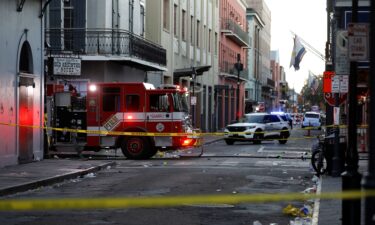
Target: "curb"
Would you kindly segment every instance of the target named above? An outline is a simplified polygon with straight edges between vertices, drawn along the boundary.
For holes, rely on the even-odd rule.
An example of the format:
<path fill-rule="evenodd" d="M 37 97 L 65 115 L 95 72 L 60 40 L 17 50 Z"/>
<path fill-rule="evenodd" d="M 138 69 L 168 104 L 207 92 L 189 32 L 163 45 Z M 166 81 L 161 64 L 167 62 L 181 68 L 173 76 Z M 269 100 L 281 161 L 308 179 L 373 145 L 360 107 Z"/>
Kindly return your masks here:
<path fill-rule="evenodd" d="M 313 214 L 312 219 L 312 225 L 318 225 L 319 216 L 320 202 L 320 198 L 316 198 L 314 202 Z M 316 193 L 318 196 L 321 192 L 322 178 L 320 177 L 318 181 L 317 189 Z"/>
<path fill-rule="evenodd" d="M 105 163 L 101 165 L 90 167 L 90 168 L 75 172 L 68 173 L 47 178 L 25 183 L 19 185 L 8 187 L 1 189 L 0 190 L 0 197 L 3 196 L 14 194 L 19 192 L 23 192 L 41 187 L 50 185 L 61 182 L 65 180 L 74 178 L 98 171 L 109 166 L 112 166 L 116 164 L 115 162 L 108 162 L 110 163 Z"/>

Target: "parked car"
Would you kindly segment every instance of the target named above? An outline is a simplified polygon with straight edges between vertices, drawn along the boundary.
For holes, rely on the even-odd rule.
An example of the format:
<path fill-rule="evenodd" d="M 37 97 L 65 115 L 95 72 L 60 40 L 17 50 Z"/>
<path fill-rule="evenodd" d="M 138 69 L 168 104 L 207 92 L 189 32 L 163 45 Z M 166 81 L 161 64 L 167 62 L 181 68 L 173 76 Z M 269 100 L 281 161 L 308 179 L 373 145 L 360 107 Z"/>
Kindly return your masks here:
<path fill-rule="evenodd" d="M 279 115 L 275 115 L 266 113 L 251 113 L 249 114 L 245 114 L 245 116 L 242 120 L 242 122 L 231 124 L 226 127 L 224 131 L 224 138 L 227 145 L 232 145 L 237 141 L 243 142 L 244 141 L 251 141 L 255 144 L 259 144 L 265 140 L 278 140 L 280 144 L 285 144 L 290 134 L 288 123 L 282 120 Z"/>
<path fill-rule="evenodd" d="M 321 115 L 320 113 L 314 112 L 310 111 L 312 112 L 306 112 L 304 115 L 301 128 L 310 127 L 315 127 L 319 129 L 321 129 L 322 124 L 322 120 Z"/>

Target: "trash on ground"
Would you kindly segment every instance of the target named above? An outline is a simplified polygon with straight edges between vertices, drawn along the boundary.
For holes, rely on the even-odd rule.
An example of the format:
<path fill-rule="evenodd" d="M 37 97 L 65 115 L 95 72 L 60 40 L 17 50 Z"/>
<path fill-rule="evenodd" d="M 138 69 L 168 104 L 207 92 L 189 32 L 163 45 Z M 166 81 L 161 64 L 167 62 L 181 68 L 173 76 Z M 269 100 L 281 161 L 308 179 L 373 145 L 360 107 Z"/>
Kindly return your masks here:
<path fill-rule="evenodd" d="M 283 213 L 287 215 L 290 215 L 296 217 L 303 217 L 303 218 L 307 217 L 311 217 L 312 215 L 312 207 L 307 205 L 302 206 L 304 207 L 299 208 L 295 207 L 290 204 L 288 206 L 283 209 Z"/>
<path fill-rule="evenodd" d="M 253 225 L 263 225 L 257 220 L 253 222 Z"/>
<path fill-rule="evenodd" d="M 97 176 L 93 173 L 89 173 L 84 176 L 86 178 L 94 178 Z"/>
<path fill-rule="evenodd" d="M 314 187 L 307 188 L 302 192 L 308 194 L 311 193 L 316 193 L 316 186 L 312 186 Z"/>

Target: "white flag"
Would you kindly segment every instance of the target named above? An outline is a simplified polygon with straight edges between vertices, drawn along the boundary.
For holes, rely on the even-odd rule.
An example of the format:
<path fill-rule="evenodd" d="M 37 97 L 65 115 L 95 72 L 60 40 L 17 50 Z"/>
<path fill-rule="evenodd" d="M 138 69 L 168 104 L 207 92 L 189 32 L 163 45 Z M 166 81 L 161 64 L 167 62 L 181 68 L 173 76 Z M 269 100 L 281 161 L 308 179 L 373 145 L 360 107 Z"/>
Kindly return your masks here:
<path fill-rule="evenodd" d="M 293 66 L 294 66 L 295 70 L 299 70 L 299 65 L 303 57 L 306 52 L 306 50 L 304 46 L 302 44 L 299 37 L 296 34 L 294 40 L 294 45 L 291 58 L 290 67 Z"/>

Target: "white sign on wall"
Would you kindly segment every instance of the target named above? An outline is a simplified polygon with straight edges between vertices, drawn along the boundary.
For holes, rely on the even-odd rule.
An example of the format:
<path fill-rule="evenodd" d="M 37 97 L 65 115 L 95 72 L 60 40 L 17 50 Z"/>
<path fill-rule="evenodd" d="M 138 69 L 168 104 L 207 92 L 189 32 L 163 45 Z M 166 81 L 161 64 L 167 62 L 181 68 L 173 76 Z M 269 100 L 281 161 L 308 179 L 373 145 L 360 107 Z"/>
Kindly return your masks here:
<path fill-rule="evenodd" d="M 60 58 L 57 57 L 53 58 L 53 74 L 56 75 L 77 75 L 77 76 L 81 75 L 81 59 L 79 58 Z"/>

